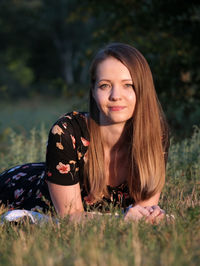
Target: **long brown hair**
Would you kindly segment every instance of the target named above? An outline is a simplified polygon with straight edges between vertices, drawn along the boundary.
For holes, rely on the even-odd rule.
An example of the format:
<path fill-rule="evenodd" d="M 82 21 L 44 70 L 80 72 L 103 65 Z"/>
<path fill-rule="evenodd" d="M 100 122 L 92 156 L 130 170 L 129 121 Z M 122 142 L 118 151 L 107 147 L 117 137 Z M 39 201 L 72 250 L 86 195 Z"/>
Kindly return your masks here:
<path fill-rule="evenodd" d="M 99 200 L 104 195 L 108 195 L 106 183 L 104 175 L 104 151 L 100 132 L 99 117 L 99 111 L 95 101 L 92 95 L 92 90 L 94 89 L 96 78 L 96 72 L 98 64 L 109 57 L 114 57 L 127 67 L 131 75 L 136 96 L 136 104 L 133 116 L 130 122 L 131 124 L 130 144 L 129 159 L 129 165 L 128 182 L 130 194 L 136 202 L 148 199 L 157 193 L 161 191 L 165 182 L 165 165 L 163 151 L 165 148 L 162 140 L 163 136 L 168 137 L 168 129 L 162 109 L 157 97 L 150 68 L 146 60 L 140 52 L 135 48 L 129 45 L 120 43 L 113 43 L 98 52 L 92 62 L 90 71 L 91 77 L 90 103 L 89 110 L 89 121 L 90 143 L 88 151 L 88 161 L 85 166 L 85 175 L 89 181 L 89 187 L 85 177 L 85 184 L 94 200 Z"/>

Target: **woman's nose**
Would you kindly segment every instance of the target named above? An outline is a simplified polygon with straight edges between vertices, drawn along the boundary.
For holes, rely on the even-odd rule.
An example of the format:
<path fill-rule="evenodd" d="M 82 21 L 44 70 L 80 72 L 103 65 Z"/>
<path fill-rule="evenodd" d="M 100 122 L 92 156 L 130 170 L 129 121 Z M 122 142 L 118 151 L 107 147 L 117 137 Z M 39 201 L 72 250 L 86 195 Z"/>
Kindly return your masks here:
<path fill-rule="evenodd" d="M 117 86 L 113 86 L 110 94 L 110 100 L 114 101 L 122 99 L 121 98 L 120 88 Z"/>

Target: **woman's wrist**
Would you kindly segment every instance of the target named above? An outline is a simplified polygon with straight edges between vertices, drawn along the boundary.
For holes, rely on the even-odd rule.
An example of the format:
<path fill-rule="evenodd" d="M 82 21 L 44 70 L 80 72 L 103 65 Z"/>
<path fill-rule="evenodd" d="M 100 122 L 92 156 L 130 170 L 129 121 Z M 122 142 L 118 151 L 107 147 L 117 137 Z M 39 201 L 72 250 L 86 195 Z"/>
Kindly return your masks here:
<path fill-rule="evenodd" d="M 130 209 L 133 208 L 133 204 L 131 204 L 122 212 L 124 215 L 125 216 Z"/>

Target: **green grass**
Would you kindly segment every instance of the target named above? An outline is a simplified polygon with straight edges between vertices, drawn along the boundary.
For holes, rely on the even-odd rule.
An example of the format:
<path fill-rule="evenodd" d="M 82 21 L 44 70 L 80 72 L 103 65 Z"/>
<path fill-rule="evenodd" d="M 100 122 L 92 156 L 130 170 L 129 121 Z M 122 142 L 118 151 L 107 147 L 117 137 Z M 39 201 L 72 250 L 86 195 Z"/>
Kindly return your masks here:
<path fill-rule="evenodd" d="M 3 133 L 6 129 L 11 128 L 20 133 L 24 133 L 33 128 L 34 127 L 39 128 L 43 123 L 48 129 L 51 124 L 57 120 L 59 116 L 67 112 L 74 110 L 83 111 L 87 111 L 88 105 L 88 100 L 86 96 L 81 98 L 75 97 L 70 97 L 69 99 L 65 98 L 39 98 L 27 99 L 10 102 L 0 102 L 0 132 Z"/>
<path fill-rule="evenodd" d="M 174 143 L 172 138 L 167 169 L 166 184 L 160 199 L 160 205 L 167 213 L 175 215 L 175 222 L 164 221 L 158 225 L 145 224 L 144 222 L 137 223 L 124 223 L 123 217 L 119 218 L 111 217 L 101 217 L 79 224 L 73 224 L 69 223 L 68 219 L 63 219 L 58 226 L 52 222 L 44 226 L 32 225 L 27 222 L 24 226 L 16 226 L 8 224 L 0 227 L 0 265 L 74 265 L 78 266 L 91 265 L 137 265 L 151 266 L 158 265 L 172 265 L 177 266 L 200 265 L 200 174 L 200 129 L 196 127 L 191 138 L 178 143 Z M 14 165 L 26 162 L 32 162 L 43 161 L 45 156 L 45 150 L 48 131 L 46 127 L 41 125 L 33 129 L 23 132 L 18 132 L 12 128 L 6 136 L 2 136 L 0 158 L 0 171 Z M 5 210 L 1 209 L 1 213 Z"/>

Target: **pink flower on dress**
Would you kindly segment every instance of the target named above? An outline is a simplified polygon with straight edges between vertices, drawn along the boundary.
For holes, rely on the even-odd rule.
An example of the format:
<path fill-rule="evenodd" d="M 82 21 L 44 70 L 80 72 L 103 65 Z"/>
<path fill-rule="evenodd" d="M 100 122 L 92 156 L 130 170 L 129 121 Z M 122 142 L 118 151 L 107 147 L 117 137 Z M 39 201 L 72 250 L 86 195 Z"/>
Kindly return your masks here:
<path fill-rule="evenodd" d="M 19 196 L 21 196 L 24 191 L 24 189 L 18 189 L 14 191 L 14 196 L 16 200 L 17 198 L 18 200 Z"/>
<path fill-rule="evenodd" d="M 27 196 L 31 196 L 32 194 L 32 189 L 30 189 L 27 195 Z"/>
<path fill-rule="evenodd" d="M 30 181 L 33 181 L 36 177 L 37 179 L 37 175 L 34 175 L 30 177 L 27 179 Z"/>
<path fill-rule="evenodd" d="M 61 150 L 65 149 L 64 148 L 63 146 L 60 142 L 56 142 L 56 147 L 60 149 Z"/>
<path fill-rule="evenodd" d="M 75 166 L 76 162 L 77 161 L 72 160 L 69 161 L 70 164 L 74 164 Z"/>
<path fill-rule="evenodd" d="M 20 201 L 16 202 L 16 205 L 20 205 L 24 200 L 24 197 L 22 197 Z"/>
<path fill-rule="evenodd" d="M 9 177 L 5 182 L 6 185 L 11 179 Z"/>
<path fill-rule="evenodd" d="M 70 134 L 71 140 L 72 138 L 73 149 L 75 149 L 75 146 L 76 142 L 75 137 Z"/>
<path fill-rule="evenodd" d="M 81 140 L 84 146 L 89 146 L 89 141 L 82 137 L 81 136 Z"/>
<path fill-rule="evenodd" d="M 79 161 L 82 157 L 82 153 L 78 151 L 77 150 L 78 159 Z"/>
<path fill-rule="evenodd" d="M 66 130 L 67 128 L 67 123 L 65 122 L 63 122 L 62 125 Z"/>
<path fill-rule="evenodd" d="M 36 193 L 36 199 L 39 198 L 43 197 L 42 196 L 42 194 L 40 190 L 38 189 Z"/>
<path fill-rule="evenodd" d="M 63 116 L 71 120 L 73 118 L 71 116 L 67 115 L 65 116 Z"/>
<path fill-rule="evenodd" d="M 62 162 L 58 162 L 60 163 L 56 166 L 56 169 L 62 174 L 67 174 L 70 170 L 70 165 L 68 164 L 63 164 Z"/>
<path fill-rule="evenodd" d="M 49 170 L 47 173 L 48 178 L 49 177 L 53 176 L 52 175 L 52 174 Z"/>
<path fill-rule="evenodd" d="M 91 205 L 95 203 L 95 201 L 93 197 L 89 194 L 89 195 L 84 197 L 84 201 L 85 201 L 87 205 Z"/>
<path fill-rule="evenodd" d="M 63 129 L 62 131 L 62 127 L 61 129 L 58 125 L 55 125 L 52 129 L 51 131 L 54 135 L 57 134 L 59 135 L 64 134 Z"/>
<path fill-rule="evenodd" d="M 31 167 L 28 165 L 26 165 L 21 168 L 24 169 Z"/>
<path fill-rule="evenodd" d="M 13 178 L 12 176 L 13 180 L 18 180 L 22 177 L 28 175 L 25 173 L 22 172 L 18 173 L 18 174 L 13 176 Z"/>
<path fill-rule="evenodd" d="M 88 151 L 87 151 L 84 156 L 83 159 L 85 163 L 88 161 Z"/>

